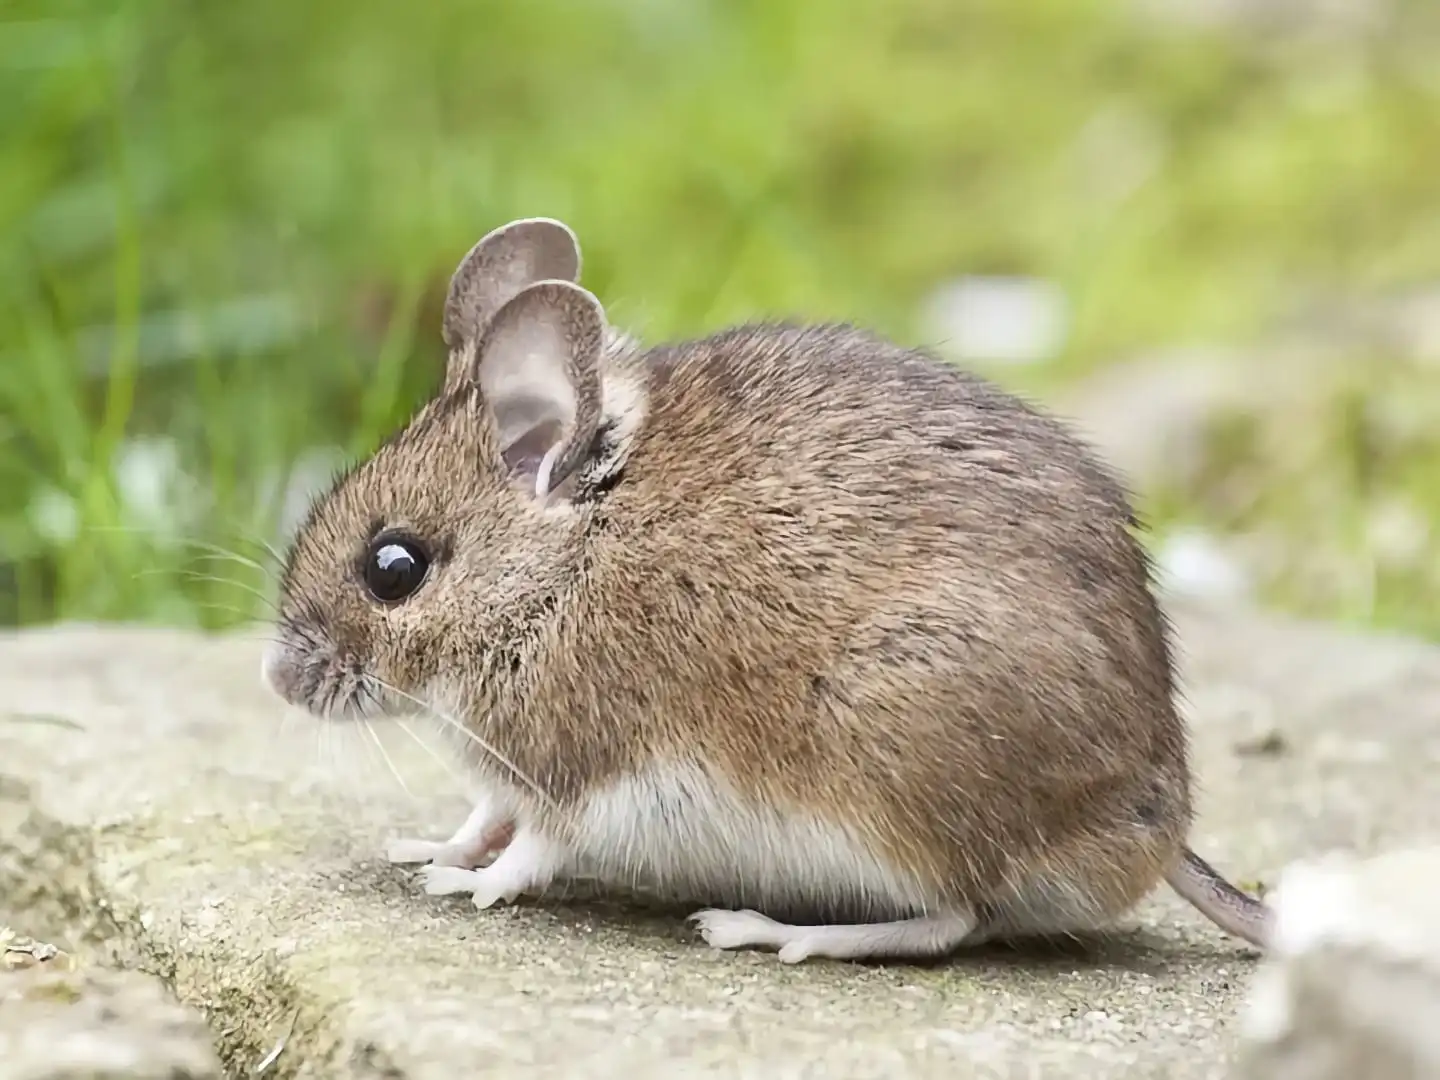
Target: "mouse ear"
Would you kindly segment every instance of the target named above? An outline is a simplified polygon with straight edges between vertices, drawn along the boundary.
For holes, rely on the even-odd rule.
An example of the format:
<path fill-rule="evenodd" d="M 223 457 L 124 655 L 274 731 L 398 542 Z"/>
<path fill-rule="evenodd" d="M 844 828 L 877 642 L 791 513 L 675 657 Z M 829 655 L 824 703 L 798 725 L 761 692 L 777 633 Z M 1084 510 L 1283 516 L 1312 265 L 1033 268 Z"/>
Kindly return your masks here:
<path fill-rule="evenodd" d="M 558 487 L 579 464 L 592 443 L 600 415 L 601 385 L 598 366 L 606 328 L 603 306 L 591 293 L 570 281 L 552 280 L 529 285 L 503 304 L 490 320 L 467 363 L 467 376 L 478 385 L 495 423 L 499 450 L 505 467 L 542 496 Z"/>
<path fill-rule="evenodd" d="M 477 340 L 494 314 L 523 288 L 541 280 L 579 281 L 581 258 L 578 240 L 573 231 L 560 221 L 548 218 L 520 219 L 494 229 L 475 244 L 459 264 L 450 282 L 444 309 L 443 336 L 451 355 L 446 384 L 456 369 L 456 354 Z"/>

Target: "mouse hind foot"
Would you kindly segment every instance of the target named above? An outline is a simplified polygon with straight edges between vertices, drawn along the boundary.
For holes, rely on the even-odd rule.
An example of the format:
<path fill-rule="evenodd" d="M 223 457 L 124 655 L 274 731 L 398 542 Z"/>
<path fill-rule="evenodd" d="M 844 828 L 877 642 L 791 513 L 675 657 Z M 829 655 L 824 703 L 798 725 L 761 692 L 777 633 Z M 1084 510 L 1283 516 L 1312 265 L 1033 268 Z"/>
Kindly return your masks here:
<path fill-rule="evenodd" d="M 696 923 L 704 940 L 716 949 L 762 948 L 777 951 L 780 962 L 793 964 L 815 956 L 841 960 L 887 959 L 934 959 L 947 955 L 963 944 L 976 928 L 976 921 L 972 916 L 956 913 L 918 917 L 899 921 L 855 924 L 809 925 L 784 924 L 752 910 L 705 909 L 690 916 L 689 921 Z"/>

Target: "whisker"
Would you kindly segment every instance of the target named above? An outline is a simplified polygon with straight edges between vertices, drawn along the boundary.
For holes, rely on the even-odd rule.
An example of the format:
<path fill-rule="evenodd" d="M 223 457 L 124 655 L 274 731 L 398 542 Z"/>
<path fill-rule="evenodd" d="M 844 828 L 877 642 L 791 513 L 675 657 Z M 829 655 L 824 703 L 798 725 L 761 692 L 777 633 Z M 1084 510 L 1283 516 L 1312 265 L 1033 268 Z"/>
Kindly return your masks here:
<path fill-rule="evenodd" d="M 135 572 L 131 578 L 136 579 L 152 576 L 173 574 L 186 579 L 201 582 L 207 582 L 234 587 L 249 593 L 261 601 L 274 612 L 278 613 L 278 607 L 274 599 L 253 586 L 238 579 L 209 574 L 204 574 L 193 570 L 164 567 L 151 567 Z"/>
<path fill-rule="evenodd" d="M 164 539 L 172 540 L 184 546 L 207 552 L 214 555 L 229 557 L 263 571 L 264 566 L 242 554 L 218 544 L 190 537 L 168 537 Z M 159 530 L 140 526 L 112 525 L 97 525 L 86 526 L 87 531 L 117 533 L 146 536 L 153 539 L 160 539 Z M 264 547 L 283 565 L 283 561 L 265 541 L 258 541 Z"/>
<path fill-rule="evenodd" d="M 254 610 L 248 610 L 232 605 L 209 601 L 201 601 L 196 606 L 205 610 L 213 610 L 235 615 L 250 621 L 254 621 L 255 615 Z M 261 640 L 279 644 L 274 638 L 268 637 Z"/>
<path fill-rule="evenodd" d="M 432 758 L 462 789 L 466 786 L 464 778 L 456 771 L 450 761 L 443 755 L 437 752 L 426 740 L 422 738 L 402 719 L 396 718 L 396 726 Z"/>
<path fill-rule="evenodd" d="M 252 631 L 260 629 L 268 632 L 247 635 L 245 639 L 254 643 L 272 645 L 280 647 L 289 647 L 290 643 L 272 633 L 276 628 L 271 624 L 267 623 L 257 626 L 252 623 L 247 629 Z M 238 612 L 242 609 L 232 609 Z"/>
<path fill-rule="evenodd" d="M 353 784 L 360 769 L 357 765 L 357 753 L 362 768 L 365 758 L 363 742 L 358 742 L 353 738 L 354 732 L 353 726 L 347 724 L 342 728 L 340 724 L 328 720 L 321 725 L 326 729 L 324 741 L 328 766 L 343 778 L 347 784 Z"/>
<path fill-rule="evenodd" d="M 286 561 L 282 553 L 267 541 L 262 538 L 253 538 L 256 543 L 266 552 L 275 563 L 277 567 L 283 567 Z"/>
<path fill-rule="evenodd" d="M 277 567 L 283 567 L 285 559 L 281 552 L 262 536 L 250 527 L 244 527 L 237 524 L 236 531 L 241 534 L 246 542 L 264 551 Z"/>
<path fill-rule="evenodd" d="M 250 594 L 262 602 L 273 612 L 278 613 L 278 606 L 273 598 L 245 582 L 216 575 L 210 575 L 188 570 L 173 571 L 186 579 L 202 582 L 208 582 L 236 587 Z"/>
<path fill-rule="evenodd" d="M 223 561 L 234 562 L 252 569 L 268 577 L 269 571 L 262 563 L 237 553 L 224 550 L 207 550 L 203 554 L 195 556 L 195 562 Z"/>
<path fill-rule="evenodd" d="M 415 797 L 408 787 L 384 745 L 382 740 L 368 719 L 361 719 L 361 727 L 379 752 L 383 761 L 408 798 L 414 799 Z"/>
<path fill-rule="evenodd" d="M 470 740 L 534 792 L 549 808 L 555 808 L 554 800 L 538 783 L 496 748 L 476 733 L 468 729 L 454 718 L 416 697 L 373 675 L 371 676 L 379 685 L 418 706 Z"/>

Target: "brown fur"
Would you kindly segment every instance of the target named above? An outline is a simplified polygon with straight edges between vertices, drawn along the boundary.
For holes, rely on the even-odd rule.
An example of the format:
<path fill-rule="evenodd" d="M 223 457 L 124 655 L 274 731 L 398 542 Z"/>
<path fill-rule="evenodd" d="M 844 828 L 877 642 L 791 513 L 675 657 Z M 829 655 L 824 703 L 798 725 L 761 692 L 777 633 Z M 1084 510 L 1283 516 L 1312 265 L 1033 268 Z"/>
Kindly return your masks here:
<path fill-rule="evenodd" d="M 446 678 L 464 686 L 464 720 L 545 788 L 555 807 L 534 809 L 560 835 L 588 794 L 657 760 L 700 761 L 761 802 L 846 823 L 922 882 L 938 903 L 989 909 L 1002 926 L 1021 887 L 1039 881 L 1078 898 L 1096 922 L 1123 912 L 1180 860 L 1191 815 L 1186 735 L 1175 709 L 1166 631 L 1123 487 L 1059 423 L 975 377 L 852 328 L 769 325 L 648 351 L 621 365 L 644 384 L 646 413 L 618 465 L 599 475 L 583 463 L 557 497 L 537 502 L 502 471 L 487 406 L 472 383 L 459 379 L 315 506 L 285 573 L 282 630 L 323 643 L 326 662 L 373 671 L 412 694 Z M 428 542 L 436 560 L 423 590 L 398 607 L 376 605 L 357 583 L 365 543 L 381 528 L 403 527 Z"/>

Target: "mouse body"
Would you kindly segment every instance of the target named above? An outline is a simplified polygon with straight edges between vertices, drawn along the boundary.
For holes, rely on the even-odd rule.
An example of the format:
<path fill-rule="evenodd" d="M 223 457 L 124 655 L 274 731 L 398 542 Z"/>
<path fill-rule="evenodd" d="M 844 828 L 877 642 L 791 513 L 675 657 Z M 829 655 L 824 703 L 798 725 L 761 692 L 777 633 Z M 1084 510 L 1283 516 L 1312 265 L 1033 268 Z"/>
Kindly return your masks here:
<path fill-rule="evenodd" d="M 489 233 L 466 257 L 453 278 L 444 326 L 450 357 L 443 388 L 405 427 L 318 499 L 286 559 L 276 637 L 263 662 L 266 681 L 287 700 L 333 720 L 426 709 L 452 720 L 481 790 L 469 817 L 447 841 L 397 840 L 391 859 L 419 863 L 429 893 L 468 892 L 485 909 L 580 871 L 616 886 L 648 888 L 706 905 L 692 917 L 711 946 L 773 948 L 783 960 L 933 957 L 989 938 L 1095 930 L 1120 916 L 1163 880 L 1229 932 L 1261 944 L 1269 914 L 1187 848 L 1192 806 L 1187 734 L 1175 705 L 1169 635 L 1124 485 L 1055 418 L 975 375 L 852 326 L 761 324 L 649 349 L 609 327 L 598 299 L 579 286 L 579 244 L 560 222 L 532 218 Z"/>

